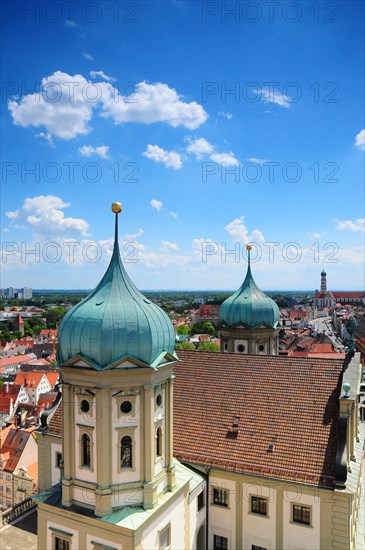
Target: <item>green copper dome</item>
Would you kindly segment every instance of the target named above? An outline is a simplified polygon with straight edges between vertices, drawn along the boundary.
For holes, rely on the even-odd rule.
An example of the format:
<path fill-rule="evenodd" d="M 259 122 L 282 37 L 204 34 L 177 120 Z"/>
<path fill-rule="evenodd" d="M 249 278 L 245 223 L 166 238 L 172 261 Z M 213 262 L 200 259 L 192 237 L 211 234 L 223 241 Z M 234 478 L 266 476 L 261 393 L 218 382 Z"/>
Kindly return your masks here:
<path fill-rule="evenodd" d="M 134 285 L 125 271 L 120 255 L 118 241 L 118 211 L 112 210 L 116 212 L 115 239 L 112 257 L 104 277 L 92 293 L 80 303 L 68 311 L 60 324 L 58 339 L 58 363 L 61 364 L 75 357 L 80 356 L 93 363 L 95 367 L 101 370 L 126 357 L 151 365 L 167 353 L 174 355 L 175 332 L 169 318 L 158 306 L 147 299 Z"/>
<path fill-rule="evenodd" d="M 277 327 L 280 317 L 280 312 L 276 303 L 259 289 L 254 280 L 251 272 L 249 251 L 248 253 L 248 267 L 245 279 L 241 287 L 231 296 L 224 301 L 221 306 L 219 312 L 219 322 L 221 326 L 232 327 L 241 324 L 250 329 L 254 329 L 262 325 L 273 328 Z"/>

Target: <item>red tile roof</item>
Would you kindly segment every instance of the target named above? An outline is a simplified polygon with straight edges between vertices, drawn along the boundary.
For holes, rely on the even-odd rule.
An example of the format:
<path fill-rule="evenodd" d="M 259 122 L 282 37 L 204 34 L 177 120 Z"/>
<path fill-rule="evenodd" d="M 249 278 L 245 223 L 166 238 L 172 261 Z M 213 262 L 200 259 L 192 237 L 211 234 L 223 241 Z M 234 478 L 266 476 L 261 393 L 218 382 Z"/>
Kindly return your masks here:
<path fill-rule="evenodd" d="M 357 298 L 357 299 L 365 297 L 365 294 L 362 290 L 362 292 L 342 291 L 337 291 L 339 292 L 332 292 L 333 296 L 338 299 L 338 298 L 346 299 L 344 298 L 350 299 Z"/>
<path fill-rule="evenodd" d="M 342 360 L 229 354 L 179 350 L 180 361 L 174 368 L 176 379 L 174 385 L 174 454 L 180 460 L 249 474 L 300 482 L 321 486 L 332 486 L 334 479 L 335 461 L 337 445 L 337 430 Z M 232 431 L 232 423 L 235 416 L 241 417 L 238 431 Z M 274 451 L 268 451 L 269 444 L 274 444 Z"/>
<path fill-rule="evenodd" d="M 51 386 L 53 387 L 57 384 L 59 377 L 59 373 L 57 372 L 44 372 Z"/>
<path fill-rule="evenodd" d="M 0 454 L 4 455 L 6 456 L 9 452 L 9 457 L 6 462 L 4 469 L 13 472 L 16 468 L 25 447 L 29 439 L 29 437 L 33 437 L 31 432 L 25 430 L 17 429 L 11 429 L 8 433 L 6 438 L 0 450 Z"/>
<path fill-rule="evenodd" d="M 32 372 L 19 372 L 16 376 L 14 383 L 16 384 L 20 384 L 25 387 L 38 387 L 45 373 L 41 371 L 36 371 Z"/>
<path fill-rule="evenodd" d="M 47 433 L 50 433 L 56 435 L 62 435 L 62 401 L 59 406 L 58 406 L 51 419 L 48 426 Z"/>
<path fill-rule="evenodd" d="M 43 329 L 40 331 L 40 335 L 43 336 L 57 336 L 58 334 L 58 329 Z"/>
<path fill-rule="evenodd" d="M 1 358 L 0 361 L 0 368 L 3 367 L 20 364 L 21 363 L 26 363 L 33 360 L 35 358 L 28 355 L 16 355 L 18 356 L 14 356 L 6 358 Z"/>
<path fill-rule="evenodd" d="M 57 392 L 48 392 L 50 393 L 45 393 L 40 395 L 38 401 L 38 406 L 42 407 L 45 409 L 50 408 L 55 400 L 58 394 Z"/>
<path fill-rule="evenodd" d="M 15 405 L 14 404 L 18 397 L 19 393 L 21 389 L 21 385 L 17 384 L 4 383 L 0 388 L 0 414 L 10 414 L 11 404 Z"/>

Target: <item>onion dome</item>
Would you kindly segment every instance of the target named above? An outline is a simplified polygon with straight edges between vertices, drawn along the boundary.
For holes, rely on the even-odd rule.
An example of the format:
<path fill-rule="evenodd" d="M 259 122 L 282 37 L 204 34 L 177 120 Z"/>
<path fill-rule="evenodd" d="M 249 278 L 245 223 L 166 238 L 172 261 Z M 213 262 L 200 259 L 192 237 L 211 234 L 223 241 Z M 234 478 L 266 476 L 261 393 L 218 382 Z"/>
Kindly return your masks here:
<path fill-rule="evenodd" d="M 58 339 L 58 364 L 62 364 L 80 356 L 99 370 L 102 370 L 126 358 L 154 367 L 158 366 L 161 361 L 174 360 L 175 333 L 169 317 L 155 304 L 146 298 L 135 286 L 125 271 L 120 255 L 118 241 L 118 214 L 122 211 L 121 203 L 113 203 L 112 209 L 115 214 L 115 238 L 113 251 L 110 263 L 104 276 L 93 292 L 81 302 L 68 311 L 60 324 Z"/>
<path fill-rule="evenodd" d="M 323 270 L 322 269 L 321 276 L 326 276 L 326 272 Z"/>
<path fill-rule="evenodd" d="M 263 325 L 268 328 L 276 328 L 280 318 L 280 312 L 276 303 L 259 289 L 254 280 L 251 272 L 250 259 L 250 254 L 251 246 L 247 244 L 248 256 L 248 267 L 245 279 L 241 287 L 231 296 L 224 301 L 221 306 L 219 312 L 219 322 L 221 326 L 232 327 L 243 325 L 244 328 L 253 329 L 257 328 Z"/>

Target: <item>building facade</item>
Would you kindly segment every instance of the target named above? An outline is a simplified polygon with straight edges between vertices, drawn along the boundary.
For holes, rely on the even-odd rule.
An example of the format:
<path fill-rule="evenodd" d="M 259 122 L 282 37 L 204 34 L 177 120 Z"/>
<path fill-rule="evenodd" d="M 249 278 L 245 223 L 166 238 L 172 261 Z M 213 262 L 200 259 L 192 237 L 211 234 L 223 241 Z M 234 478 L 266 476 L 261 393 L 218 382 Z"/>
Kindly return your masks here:
<path fill-rule="evenodd" d="M 361 487 L 363 476 L 363 426 L 359 422 L 358 392 L 361 378 L 360 358 L 347 356 L 346 360 L 281 357 L 270 351 L 262 355 L 255 350 L 222 349 L 223 353 L 180 351 L 178 359 L 174 351 L 175 335 L 168 317 L 137 290 L 124 270 L 118 250 L 117 223 L 120 205 L 116 203 L 116 236 L 112 259 L 102 280 L 89 297 L 68 312 L 61 323 L 58 342 L 58 363 L 62 378 L 62 403 L 45 412 L 39 434 L 38 548 L 50 550 L 205 549 L 219 550 L 330 549 L 357 550 L 360 539 Z M 249 267 L 245 282 L 233 299 L 222 305 L 222 330 L 238 346 L 236 331 L 248 331 L 247 341 L 254 342 L 254 332 L 268 329 L 268 339 L 275 339 L 277 311 L 254 283 Z M 254 304 L 250 312 L 246 307 L 246 301 Z M 262 305 L 255 310 L 254 297 Z"/>

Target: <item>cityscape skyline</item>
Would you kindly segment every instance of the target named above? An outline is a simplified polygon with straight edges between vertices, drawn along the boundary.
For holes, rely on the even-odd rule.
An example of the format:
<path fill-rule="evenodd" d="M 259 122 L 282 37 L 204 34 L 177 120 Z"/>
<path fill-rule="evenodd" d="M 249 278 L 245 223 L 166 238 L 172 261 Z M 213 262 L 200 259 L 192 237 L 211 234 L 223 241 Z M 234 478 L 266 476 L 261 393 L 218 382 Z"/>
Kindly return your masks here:
<path fill-rule="evenodd" d="M 113 228 L 108 208 L 115 199 L 125 206 L 120 221 L 120 240 L 127 270 L 141 288 L 191 289 L 236 288 L 241 284 L 246 263 L 241 252 L 247 242 L 256 242 L 263 252 L 254 269 L 262 288 L 295 289 L 316 288 L 320 268 L 327 266 L 332 289 L 362 288 L 364 279 L 364 190 L 363 185 L 365 134 L 363 103 L 362 34 L 363 4 L 355 2 L 338 2 L 335 14 L 322 5 L 317 14 L 303 3 L 300 16 L 283 9 L 270 12 L 262 7 L 259 19 L 251 22 L 243 13 L 230 15 L 218 4 L 186 2 L 160 3 L 135 3 L 135 13 L 100 7 L 97 25 L 89 13 L 74 7 L 71 14 L 59 3 L 60 17 L 52 21 L 51 10 L 41 10 L 37 16 L 17 11 L 6 13 L 2 113 L 7 140 L 3 147 L 2 198 L 2 242 L 3 286 L 20 285 L 25 276 L 31 287 L 93 287 L 110 259 Z M 205 246 L 211 246 L 207 261 L 203 261 Z M 234 58 L 233 51 L 245 53 Z"/>

